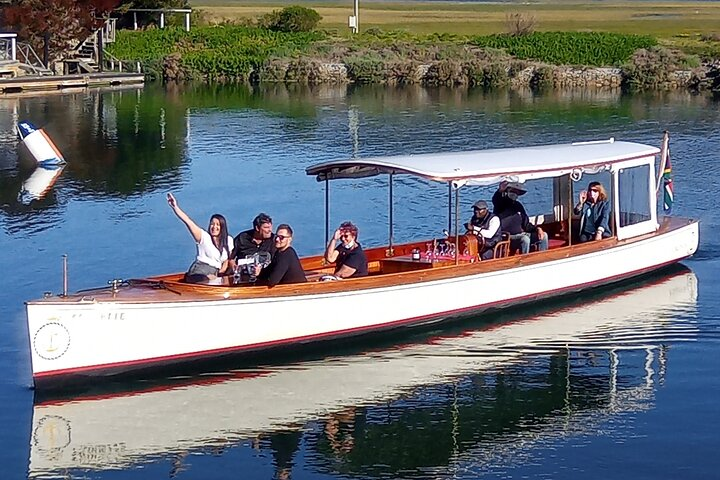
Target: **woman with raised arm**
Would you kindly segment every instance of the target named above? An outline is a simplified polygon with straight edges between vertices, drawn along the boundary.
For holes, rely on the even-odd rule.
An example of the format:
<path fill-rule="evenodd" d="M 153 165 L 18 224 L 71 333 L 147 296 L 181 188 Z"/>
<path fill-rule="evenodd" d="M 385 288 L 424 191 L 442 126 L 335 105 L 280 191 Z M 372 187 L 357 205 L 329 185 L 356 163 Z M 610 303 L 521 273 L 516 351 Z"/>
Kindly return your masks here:
<path fill-rule="evenodd" d="M 574 207 L 574 212 L 580 216 L 580 242 L 585 242 L 595 240 L 600 240 L 612 236 L 609 224 L 610 216 L 610 203 L 606 191 L 600 182 L 592 181 L 588 186 L 588 190 L 580 192 L 578 204 Z"/>
<path fill-rule="evenodd" d="M 227 222 L 221 214 L 212 214 L 207 231 L 202 229 L 181 209 L 172 193 L 167 193 L 168 204 L 179 219 L 186 225 L 197 245 L 197 256 L 185 275 L 185 281 L 191 283 L 197 283 L 211 280 L 227 271 L 229 254 L 233 249 L 233 239 L 228 234 Z"/>

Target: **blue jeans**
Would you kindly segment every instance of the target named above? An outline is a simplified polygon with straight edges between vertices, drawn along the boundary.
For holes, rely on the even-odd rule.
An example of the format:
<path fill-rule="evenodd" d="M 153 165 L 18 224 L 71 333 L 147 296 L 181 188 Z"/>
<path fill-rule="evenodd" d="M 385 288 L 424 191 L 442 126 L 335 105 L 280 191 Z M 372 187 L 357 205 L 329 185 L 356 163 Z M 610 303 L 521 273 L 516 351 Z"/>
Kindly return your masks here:
<path fill-rule="evenodd" d="M 511 248 L 520 248 L 521 254 L 529 253 L 531 244 L 537 243 L 538 251 L 544 251 L 548 249 L 548 235 L 545 231 L 542 238 L 538 238 L 536 231 L 530 233 L 526 232 L 508 235 L 511 241 Z"/>

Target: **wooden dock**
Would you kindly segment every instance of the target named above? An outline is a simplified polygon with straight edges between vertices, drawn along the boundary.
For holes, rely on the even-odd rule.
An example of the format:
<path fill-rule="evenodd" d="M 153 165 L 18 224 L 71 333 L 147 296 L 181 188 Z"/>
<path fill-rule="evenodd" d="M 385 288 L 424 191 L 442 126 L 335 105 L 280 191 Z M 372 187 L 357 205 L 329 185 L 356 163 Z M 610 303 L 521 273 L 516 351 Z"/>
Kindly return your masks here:
<path fill-rule="evenodd" d="M 140 84 L 144 83 L 144 74 L 140 73 L 122 73 L 113 72 L 109 73 L 100 73 L 69 75 L 20 76 L 13 78 L 0 79 L 0 93 L 15 93 L 27 91 L 50 91 L 61 90 L 67 88 L 90 87 L 125 85 Z"/>

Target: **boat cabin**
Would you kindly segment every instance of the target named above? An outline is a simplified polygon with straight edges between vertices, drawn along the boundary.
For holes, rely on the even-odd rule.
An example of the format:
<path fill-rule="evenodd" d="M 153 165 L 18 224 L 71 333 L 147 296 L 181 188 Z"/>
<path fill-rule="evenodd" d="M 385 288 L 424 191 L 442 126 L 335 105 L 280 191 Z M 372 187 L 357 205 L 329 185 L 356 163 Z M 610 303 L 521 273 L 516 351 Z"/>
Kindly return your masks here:
<path fill-rule="evenodd" d="M 314 176 L 329 189 L 329 181 L 358 179 L 379 175 L 387 175 L 390 201 L 388 243 L 382 248 L 366 249 L 373 272 L 378 273 L 395 273 L 408 270 L 428 268 L 477 261 L 478 238 L 461 227 L 469 215 L 460 206 L 460 196 L 472 186 L 496 186 L 504 181 L 524 183 L 547 178 L 552 182 L 552 206 L 550 211 L 528 213 L 533 223 L 548 233 L 550 250 L 574 245 L 579 242 L 579 217 L 572 212 L 578 201 L 578 192 L 585 189 L 590 181 L 600 179 L 607 190 L 612 207 L 610 223 L 613 236 L 608 241 L 617 241 L 653 232 L 659 228 L 656 207 L 655 157 L 661 150 L 653 146 L 610 140 L 556 145 L 372 158 L 329 162 L 309 167 L 307 173 Z M 446 237 L 433 240 L 433 248 L 429 249 L 427 240 L 400 245 L 393 245 L 393 180 L 400 175 L 412 175 L 436 182 L 446 183 L 448 187 L 448 212 Z M 504 240 L 495 249 L 495 259 L 520 254 Z M 330 234 L 327 200 L 329 196 L 326 191 L 326 235 Z M 452 246 L 435 255 L 438 243 Z M 414 249 L 416 259 L 411 257 Z M 485 196 L 489 202 L 491 194 Z"/>

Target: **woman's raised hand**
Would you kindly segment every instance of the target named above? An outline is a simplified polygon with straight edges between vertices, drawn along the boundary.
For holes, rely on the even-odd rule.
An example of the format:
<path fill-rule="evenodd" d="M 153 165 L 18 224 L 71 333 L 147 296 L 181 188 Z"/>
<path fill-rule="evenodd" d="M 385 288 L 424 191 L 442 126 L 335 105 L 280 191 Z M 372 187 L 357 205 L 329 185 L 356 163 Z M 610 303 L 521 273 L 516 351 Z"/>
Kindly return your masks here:
<path fill-rule="evenodd" d="M 172 193 L 167 193 L 167 200 L 170 207 L 174 209 L 177 207 L 177 201 L 173 195 Z"/>
<path fill-rule="evenodd" d="M 586 190 L 582 190 L 579 194 L 579 199 L 580 203 L 584 203 L 586 201 L 587 197 L 587 192 Z"/>

